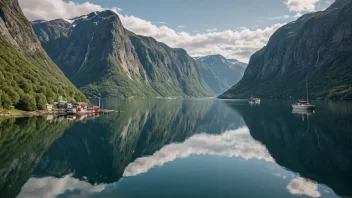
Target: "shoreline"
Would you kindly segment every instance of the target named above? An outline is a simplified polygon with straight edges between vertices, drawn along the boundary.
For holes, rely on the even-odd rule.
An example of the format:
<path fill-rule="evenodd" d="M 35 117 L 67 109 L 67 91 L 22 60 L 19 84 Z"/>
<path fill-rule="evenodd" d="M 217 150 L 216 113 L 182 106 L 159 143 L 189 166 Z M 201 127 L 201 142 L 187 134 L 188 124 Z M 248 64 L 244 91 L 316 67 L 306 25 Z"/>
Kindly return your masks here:
<path fill-rule="evenodd" d="M 0 118 L 15 118 L 30 117 L 39 116 L 56 115 L 69 115 L 67 112 L 59 110 L 47 111 L 41 110 L 37 110 L 39 111 L 30 111 L 18 113 L 10 114 L 0 114 Z M 117 111 L 113 110 L 104 110 L 106 109 L 102 110 L 101 109 L 101 113 L 113 113 Z M 83 113 L 82 115 L 84 115 Z"/>
<path fill-rule="evenodd" d="M 43 116 L 48 115 L 67 115 L 67 113 L 63 111 L 56 110 L 52 111 L 47 111 L 40 110 L 36 111 L 30 111 L 18 113 L 11 114 L 13 113 L 7 114 L 0 114 L 0 117 L 16 118 L 23 117 Z"/>

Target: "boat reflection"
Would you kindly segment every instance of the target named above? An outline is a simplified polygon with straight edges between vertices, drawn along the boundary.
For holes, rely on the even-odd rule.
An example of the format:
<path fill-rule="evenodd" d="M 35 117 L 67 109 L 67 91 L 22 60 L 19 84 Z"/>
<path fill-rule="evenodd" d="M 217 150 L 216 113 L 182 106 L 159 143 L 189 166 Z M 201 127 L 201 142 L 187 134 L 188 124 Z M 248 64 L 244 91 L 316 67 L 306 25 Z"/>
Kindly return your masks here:
<path fill-rule="evenodd" d="M 243 106 L 235 106 L 230 104 L 229 106 L 241 114 L 249 129 L 252 137 L 263 144 L 274 158 L 276 163 L 294 172 L 298 173 L 302 177 L 329 186 L 339 196 L 352 197 L 352 191 L 350 179 L 352 175 L 352 148 L 350 142 L 352 137 L 350 131 L 352 127 L 351 117 L 352 111 L 330 111 L 326 106 L 324 101 L 316 102 L 319 111 L 316 115 L 314 111 L 290 111 L 286 106 L 291 101 L 283 102 L 279 106 L 275 101 L 259 108 L 246 108 Z M 307 120 L 307 122 L 303 122 L 296 116 L 302 116 L 302 120 Z M 338 102 L 333 109 L 340 109 Z M 316 193 L 308 193 L 315 197 L 319 195 Z"/>
<path fill-rule="evenodd" d="M 303 121 L 307 119 L 309 119 L 309 117 L 315 114 L 315 111 L 314 110 L 300 109 L 293 109 L 292 112 L 292 114 L 297 116 L 301 116 Z"/>

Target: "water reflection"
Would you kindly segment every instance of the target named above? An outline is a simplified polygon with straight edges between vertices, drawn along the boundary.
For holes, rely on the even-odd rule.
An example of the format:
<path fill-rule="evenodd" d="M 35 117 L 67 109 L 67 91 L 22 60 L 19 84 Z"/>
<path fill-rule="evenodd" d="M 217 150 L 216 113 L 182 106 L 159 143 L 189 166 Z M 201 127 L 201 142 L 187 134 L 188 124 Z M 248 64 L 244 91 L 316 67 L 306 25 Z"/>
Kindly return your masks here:
<path fill-rule="evenodd" d="M 67 175 L 62 178 L 49 177 L 39 178 L 30 178 L 27 183 L 23 186 L 21 191 L 18 197 L 33 198 L 43 197 L 44 198 L 49 198 L 56 197 L 60 195 L 68 194 L 72 193 L 77 195 L 78 194 L 83 197 L 88 196 L 92 194 L 101 192 L 106 189 L 109 185 L 102 184 L 98 185 L 93 185 L 87 182 L 82 181 L 73 177 L 71 175 Z"/>
<path fill-rule="evenodd" d="M 315 113 L 315 111 L 313 110 L 305 110 L 297 109 L 293 109 L 292 111 L 292 115 L 293 114 L 302 118 L 303 121 L 307 120 L 308 118 L 309 120 L 309 117 L 314 115 Z"/>
<path fill-rule="evenodd" d="M 186 158 L 192 155 L 213 155 L 231 157 L 240 157 L 247 160 L 252 159 L 264 160 L 269 162 L 273 161 L 265 146 L 251 138 L 248 128 L 241 128 L 236 130 L 228 131 L 218 135 L 202 134 L 194 135 L 182 143 L 176 143 L 165 146 L 151 156 L 144 157 L 136 159 L 136 160 L 128 165 L 125 170 L 123 176 L 135 176 L 146 172 L 150 169 L 157 166 L 161 166 L 166 163 L 173 161 L 178 158 Z"/>
<path fill-rule="evenodd" d="M 21 186 L 25 184 L 30 177 L 33 170 L 37 165 L 43 154 L 50 146 L 57 139 L 63 134 L 64 130 L 72 126 L 72 122 L 55 120 L 51 122 L 46 120 L 45 118 L 34 117 L 32 118 L 6 119 L 0 123 L 0 197 L 15 197 L 20 192 Z"/>
<path fill-rule="evenodd" d="M 125 168 L 136 159 L 142 156 L 152 155 L 166 145 L 173 143 L 182 142 L 193 135 L 206 132 L 209 134 L 219 134 L 228 129 L 235 129 L 244 125 L 243 120 L 224 104 L 208 100 L 201 103 L 197 101 L 185 101 L 173 100 L 169 101 L 159 100 L 151 100 L 141 101 L 137 100 L 128 105 L 123 102 L 118 104 L 114 109 L 119 109 L 124 113 L 118 113 L 104 116 L 91 122 L 82 123 L 78 123 L 71 127 L 59 140 L 55 142 L 43 156 L 34 172 L 35 177 L 51 176 L 60 177 L 71 174 L 76 178 L 87 181 L 92 184 L 109 183 L 118 181 L 123 175 Z M 110 104 L 105 102 L 104 107 Z"/>
<path fill-rule="evenodd" d="M 304 195 L 312 197 L 320 197 L 321 195 L 321 194 L 318 190 L 318 185 L 314 182 L 308 179 L 300 177 L 294 179 L 288 184 L 287 188 L 289 191 L 291 193 L 295 195 Z"/>
<path fill-rule="evenodd" d="M 122 112 L 93 118 L 75 118 L 76 122 L 60 117 L 12 119 L 0 124 L 0 197 L 110 197 L 153 197 L 160 196 L 159 185 L 166 186 L 163 197 L 179 197 L 186 193 L 194 197 L 232 197 L 237 194 L 246 197 L 255 197 L 259 195 L 269 197 L 283 197 L 298 196 L 321 197 L 351 196 L 352 158 L 351 111 L 339 111 L 345 104 L 316 101 L 317 112 L 292 112 L 291 101 L 263 101 L 261 105 L 251 106 L 247 102 L 208 100 L 131 100 L 120 101 L 111 99 L 103 101 L 104 107 Z M 180 180 L 169 178 L 179 176 Z M 219 161 L 215 168 L 211 165 Z M 201 169 L 194 164 L 202 164 Z M 191 183 L 193 177 L 198 180 Z M 334 105 L 339 107 L 330 110 Z M 178 191 L 172 191 L 176 186 Z"/>
<path fill-rule="evenodd" d="M 277 101 L 269 101 L 266 105 L 262 105 L 261 108 L 247 109 L 240 106 L 229 106 L 241 114 L 247 125 L 253 138 L 263 143 L 274 158 L 277 163 L 293 171 L 298 173 L 303 177 L 329 186 L 338 194 L 342 196 L 352 196 L 352 188 L 350 180 L 352 177 L 352 146 L 350 143 L 352 140 L 351 128 L 352 130 L 352 109 L 348 110 L 338 111 L 338 109 L 343 109 L 345 102 L 339 103 L 333 102 L 327 104 L 334 105 L 326 109 L 326 101 L 315 101 L 316 109 L 317 112 L 312 116 L 312 114 L 305 114 L 304 116 L 310 115 L 308 121 L 303 121 L 298 117 L 288 113 L 291 108 L 287 105 L 290 101 L 281 102 L 286 105 L 277 105 Z M 279 107 L 273 108 L 274 104 Z M 331 108 L 335 111 L 327 110 Z"/>

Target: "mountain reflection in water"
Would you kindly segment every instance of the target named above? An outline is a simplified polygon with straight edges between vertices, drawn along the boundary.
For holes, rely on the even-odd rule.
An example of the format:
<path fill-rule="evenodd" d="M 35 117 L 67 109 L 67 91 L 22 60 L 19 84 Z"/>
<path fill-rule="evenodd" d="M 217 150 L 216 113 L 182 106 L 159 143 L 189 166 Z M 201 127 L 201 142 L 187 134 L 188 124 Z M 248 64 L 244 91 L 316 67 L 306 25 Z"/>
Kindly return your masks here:
<path fill-rule="evenodd" d="M 263 101 L 261 105 L 251 106 L 242 101 L 223 101 L 210 99 L 198 100 L 165 100 L 161 99 L 139 100 L 122 100 L 107 99 L 102 102 L 105 108 L 121 110 L 121 112 L 79 122 L 61 121 L 47 121 L 43 118 L 18 119 L 1 123 L 0 130 L 1 140 L 0 144 L 1 157 L 6 156 L 0 159 L 0 197 L 129 197 L 178 197 L 186 195 L 193 197 L 232 197 L 238 195 L 249 197 L 265 196 L 270 197 L 288 197 L 295 196 L 326 197 L 351 196 L 351 163 L 352 147 L 347 143 L 351 142 L 351 111 L 340 106 L 351 107 L 350 103 L 336 103 L 316 102 L 317 112 L 306 116 L 303 121 L 301 115 L 293 114 L 288 101 Z M 23 140 L 21 146 L 14 143 L 19 140 Z M 19 132 L 9 134 L 14 129 Z"/>

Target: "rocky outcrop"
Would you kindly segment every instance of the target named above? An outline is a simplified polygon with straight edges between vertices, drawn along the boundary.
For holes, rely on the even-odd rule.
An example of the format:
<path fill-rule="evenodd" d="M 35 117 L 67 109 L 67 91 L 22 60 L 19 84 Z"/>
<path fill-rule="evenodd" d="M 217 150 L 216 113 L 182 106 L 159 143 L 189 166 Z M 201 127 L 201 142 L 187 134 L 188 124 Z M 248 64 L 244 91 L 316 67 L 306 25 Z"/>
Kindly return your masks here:
<path fill-rule="evenodd" d="M 324 11 L 317 12 L 304 15 L 295 21 L 283 26 L 273 34 L 266 46 L 252 56 L 248 67 L 243 78 L 239 83 L 219 97 L 222 98 L 245 98 L 250 96 L 251 94 L 262 97 L 276 97 L 280 98 L 301 97 L 305 94 L 305 80 L 307 76 L 311 96 L 316 98 L 320 97 L 337 98 L 347 99 L 352 97 L 352 80 L 350 76 L 352 73 L 352 51 L 350 45 L 352 41 L 351 12 L 352 3 L 348 0 L 337 0 L 334 4 Z"/>
<path fill-rule="evenodd" d="M 0 0 L 0 36 L 19 50 L 23 52 L 35 52 L 38 50 L 42 50 L 40 43 L 32 29 L 30 22 L 25 18 L 17 0 Z"/>
<path fill-rule="evenodd" d="M 205 84 L 200 72 L 201 67 L 200 63 L 195 61 L 182 49 L 173 49 L 162 43 L 157 42 L 154 38 L 138 36 L 124 28 L 118 16 L 111 11 L 104 11 L 102 12 L 96 12 L 83 16 L 68 20 L 59 19 L 52 21 L 35 21 L 32 24 L 44 48 L 57 65 L 61 68 L 68 78 L 87 95 L 92 96 L 111 96 L 124 98 L 131 97 L 203 97 L 213 95 L 213 91 Z"/>

